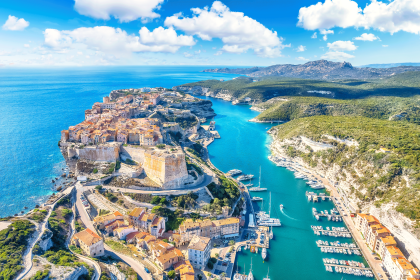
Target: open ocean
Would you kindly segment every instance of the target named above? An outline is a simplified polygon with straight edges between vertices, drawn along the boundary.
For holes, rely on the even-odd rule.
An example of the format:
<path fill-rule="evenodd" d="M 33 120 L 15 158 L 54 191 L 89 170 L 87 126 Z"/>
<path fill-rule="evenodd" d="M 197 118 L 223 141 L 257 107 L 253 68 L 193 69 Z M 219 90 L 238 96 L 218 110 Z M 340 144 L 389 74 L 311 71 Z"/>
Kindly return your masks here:
<path fill-rule="evenodd" d="M 94 102 L 101 101 L 103 96 L 108 95 L 110 91 L 117 89 L 149 87 L 170 87 L 186 83 L 209 79 L 230 79 L 238 75 L 199 72 L 210 67 L 168 66 L 148 66 L 132 67 L 133 66 L 113 67 L 53 68 L 46 69 L 40 68 L 0 68 L 0 200 L 0 217 L 17 214 L 26 206 L 28 210 L 45 201 L 47 195 L 51 195 L 54 189 L 51 180 L 62 174 L 61 170 L 64 166 L 64 160 L 57 146 L 60 136 L 60 131 L 78 123 L 84 120 L 84 111 L 90 108 Z"/>

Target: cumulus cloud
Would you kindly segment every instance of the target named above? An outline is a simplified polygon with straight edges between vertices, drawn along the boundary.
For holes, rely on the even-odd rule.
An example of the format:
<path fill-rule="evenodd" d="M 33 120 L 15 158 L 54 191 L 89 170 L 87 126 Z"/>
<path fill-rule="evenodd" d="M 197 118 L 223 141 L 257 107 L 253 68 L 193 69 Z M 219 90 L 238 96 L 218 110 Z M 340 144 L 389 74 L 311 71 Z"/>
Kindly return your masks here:
<path fill-rule="evenodd" d="M 44 32 L 44 44 L 48 47 L 55 50 L 62 50 L 73 46 L 77 44 L 81 44 L 88 48 L 110 54 L 127 54 L 135 52 L 168 52 L 173 53 L 183 46 L 191 46 L 195 44 L 194 40 L 191 36 L 181 35 L 178 36 L 172 28 L 166 29 L 160 27 L 150 31 L 144 26 L 139 32 L 139 36 L 131 35 L 119 28 L 114 28 L 106 26 L 97 26 L 90 28 L 80 28 L 73 30 L 66 30 L 46 29 Z"/>
<path fill-rule="evenodd" d="M 322 29 L 321 31 L 320 29 L 320 34 L 324 35 L 323 38 L 323 39 L 325 42 L 328 38 L 328 34 L 334 34 L 334 31 L 332 30 L 328 30 Z"/>
<path fill-rule="evenodd" d="M 308 61 L 310 60 L 303 57 L 297 57 L 296 60 L 303 61 Z"/>
<path fill-rule="evenodd" d="M 316 39 L 317 37 L 317 32 L 313 32 L 315 33 L 311 36 L 312 39 Z"/>
<path fill-rule="evenodd" d="M 153 11 L 160 9 L 160 6 L 165 0 L 75 0 L 75 10 L 80 14 L 98 19 L 109 20 L 112 16 L 122 22 L 129 22 L 140 18 L 144 22 L 161 16 Z"/>
<path fill-rule="evenodd" d="M 416 0 L 396 0 L 388 2 L 382 2 L 377 0 L 373 0 L 362 10 L 354 0 L 325 0 L 325 3 L 318 2 L 317 4 L 301 8 L 299 12 L 298 20 L 298 26 L 302 27 L 308 30 L 325 29 L 329 29 L 335 27 L 340 27 L 344 28 L 351 27 L 363 27 L 366 29 L 373 28 L 384 32 L 388 32 L 392 34 L 399 31 L 403 31 L 416 34 L 420 34 L 420 1 Z"/>
<path fill-rule="evenodd" d="M 24 20 L 23 18 L 18 19 L 17 17 L 10 15 L 9 15 L 8 19 L 2 27 L 3 30 L 17 31 L 21 31 L 25 29 L 25 28 L 29 26 L 29 22 Z"/>
<path fill-rule="evenodd" d="M 196 8 L 191 9 L 193 13 L 192 17 L 185 17 L 179 14 L 166 18 L 165 23 L 166 26 L 172 26 L 176 29 L 181 30 L 188 34 L 197 36 L 204 40 L 211 40 L 214 38 L 220 38 L 224 44 L 221 51 L 232 53 L 243 53 L 251 49 L 258 55 L 264 57 L 276 57 L 281 56 L 281 50 L 286 46 L 282 45 L 283 38 L 279 37 L 276 32 L 269 29 L 257 21 L 247 16 L 240 12 L 233 12 L 225 5 L 219 1 L 215 1 L 210 8 L 206 7 L 202 9 Z"/>
<path fill-rule="evenodd" d="M 296 51 L 299 52 L 304 52 L 306 50 L 306 46 L 301 45 L 297 47 Z"/>
<path fill-rule="evenodd" d="M 354 58 L 354 56 L 350 54 L 343 52 L 335 51 L 331 51 L 326 53 L 322 56 L 321 55 L 321 59 L 324 59 L 336 61 L 345 61 L 343 60 Z"/>
<path fill-rule="evenodd" d="M 350 41 L 336 41 L 332 43 L 327 43 L 327 47 L 328 47 L 330 51 L 353 51 L 357 49 L 357 46 L 354 45 L 354 42 Z"/>
<path fill-rule="evenodd" d="M 30 45 L 28 44 L 24 44 L 25 49 L 26 48 L 30 48 Z"/>
<path fill-rule="evenodd" d="M 369 33 L 363 33 L 361 36 L 354 38 L 355 40 L 368 41 L 380 40 L 379 37 L 378 37 L 371 33 L 367 34 Z"/>

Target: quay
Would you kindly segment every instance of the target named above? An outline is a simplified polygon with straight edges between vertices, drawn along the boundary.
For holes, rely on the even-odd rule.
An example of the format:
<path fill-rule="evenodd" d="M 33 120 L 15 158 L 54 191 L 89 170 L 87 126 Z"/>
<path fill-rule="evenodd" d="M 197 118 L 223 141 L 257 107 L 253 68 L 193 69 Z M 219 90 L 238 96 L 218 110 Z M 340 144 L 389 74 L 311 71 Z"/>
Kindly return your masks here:
<path fill-rule="evenodd" d="M 330 264 L 324 263 L 325 266 L 337 267 L 344 268 L 350 268 L 354 269 L 367 270 L 372 271 L 372 269 L 370 268 L 355 266 L 348 266 L 344 265 Z"/>

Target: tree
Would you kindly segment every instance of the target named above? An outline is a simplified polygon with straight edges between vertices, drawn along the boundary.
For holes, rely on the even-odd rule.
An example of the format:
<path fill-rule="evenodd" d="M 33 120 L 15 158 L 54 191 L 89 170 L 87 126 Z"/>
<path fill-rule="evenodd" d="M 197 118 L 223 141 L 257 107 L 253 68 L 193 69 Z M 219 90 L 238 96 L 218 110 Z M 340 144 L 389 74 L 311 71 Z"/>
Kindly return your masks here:
<path fill-rule="evenodd" d="M 160 204 L 165 205 L 167 201 L 166 198 L 167 197 L 164 197 L 160 199 Z"/>
<path fill-rule="evenodd" d="M 103 186 L 102 185 L 98 185 L 94 188 L 97 190 L 102 190 L 103 188 Z"/>
<path fill-rule="evenodd" d="M 159 149 L 164 149 L 165 147 L 165 145 L 163 144 L 159 144 L 155 146 Z"/>
<path fill-rule="evenodd" d="M 209 261 L 207 264 L 207 266 L 209 269 L 213 269 L 214 266 L 212 262 Z"/>
<path fill-rule="evenodd" d="M 174 270 L 172 270 L 168 272 L 168 275 L 167 273 L 168 278 L 173 279 L 174 279 L 176 275 Z"/>
<path fill-rule="evenodd" d="M 235 242 L 234 240 L 230 240 L 229 243 L 230 246 L 232 246 L 236 243 Z"/>
<path fill-rule="evenodd" d="M 154 196 L 151 202 L 151 204 L 159 204 L 161 200 L 159 196 Z"/>

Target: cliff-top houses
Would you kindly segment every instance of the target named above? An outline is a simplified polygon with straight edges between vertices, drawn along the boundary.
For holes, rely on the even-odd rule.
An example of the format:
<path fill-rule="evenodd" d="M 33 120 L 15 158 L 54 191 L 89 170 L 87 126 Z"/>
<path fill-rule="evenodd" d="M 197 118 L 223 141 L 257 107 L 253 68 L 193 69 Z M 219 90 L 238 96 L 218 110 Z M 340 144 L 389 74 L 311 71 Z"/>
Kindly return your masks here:
<path fill-rule="evenodd" d="M 358 213 L 355 218 L 355 226 L 361 233 L 370 249 L 381 257 L 384 266 L 393 280 L 409 280 L 420 279 L 420 275 L 418 269 L 413 267 L 413 265 L 406 259 L 401 251 L 397 246 L 397 242 L 386 227 L 381 224 L 377 218 L 369 214 Z"/>

